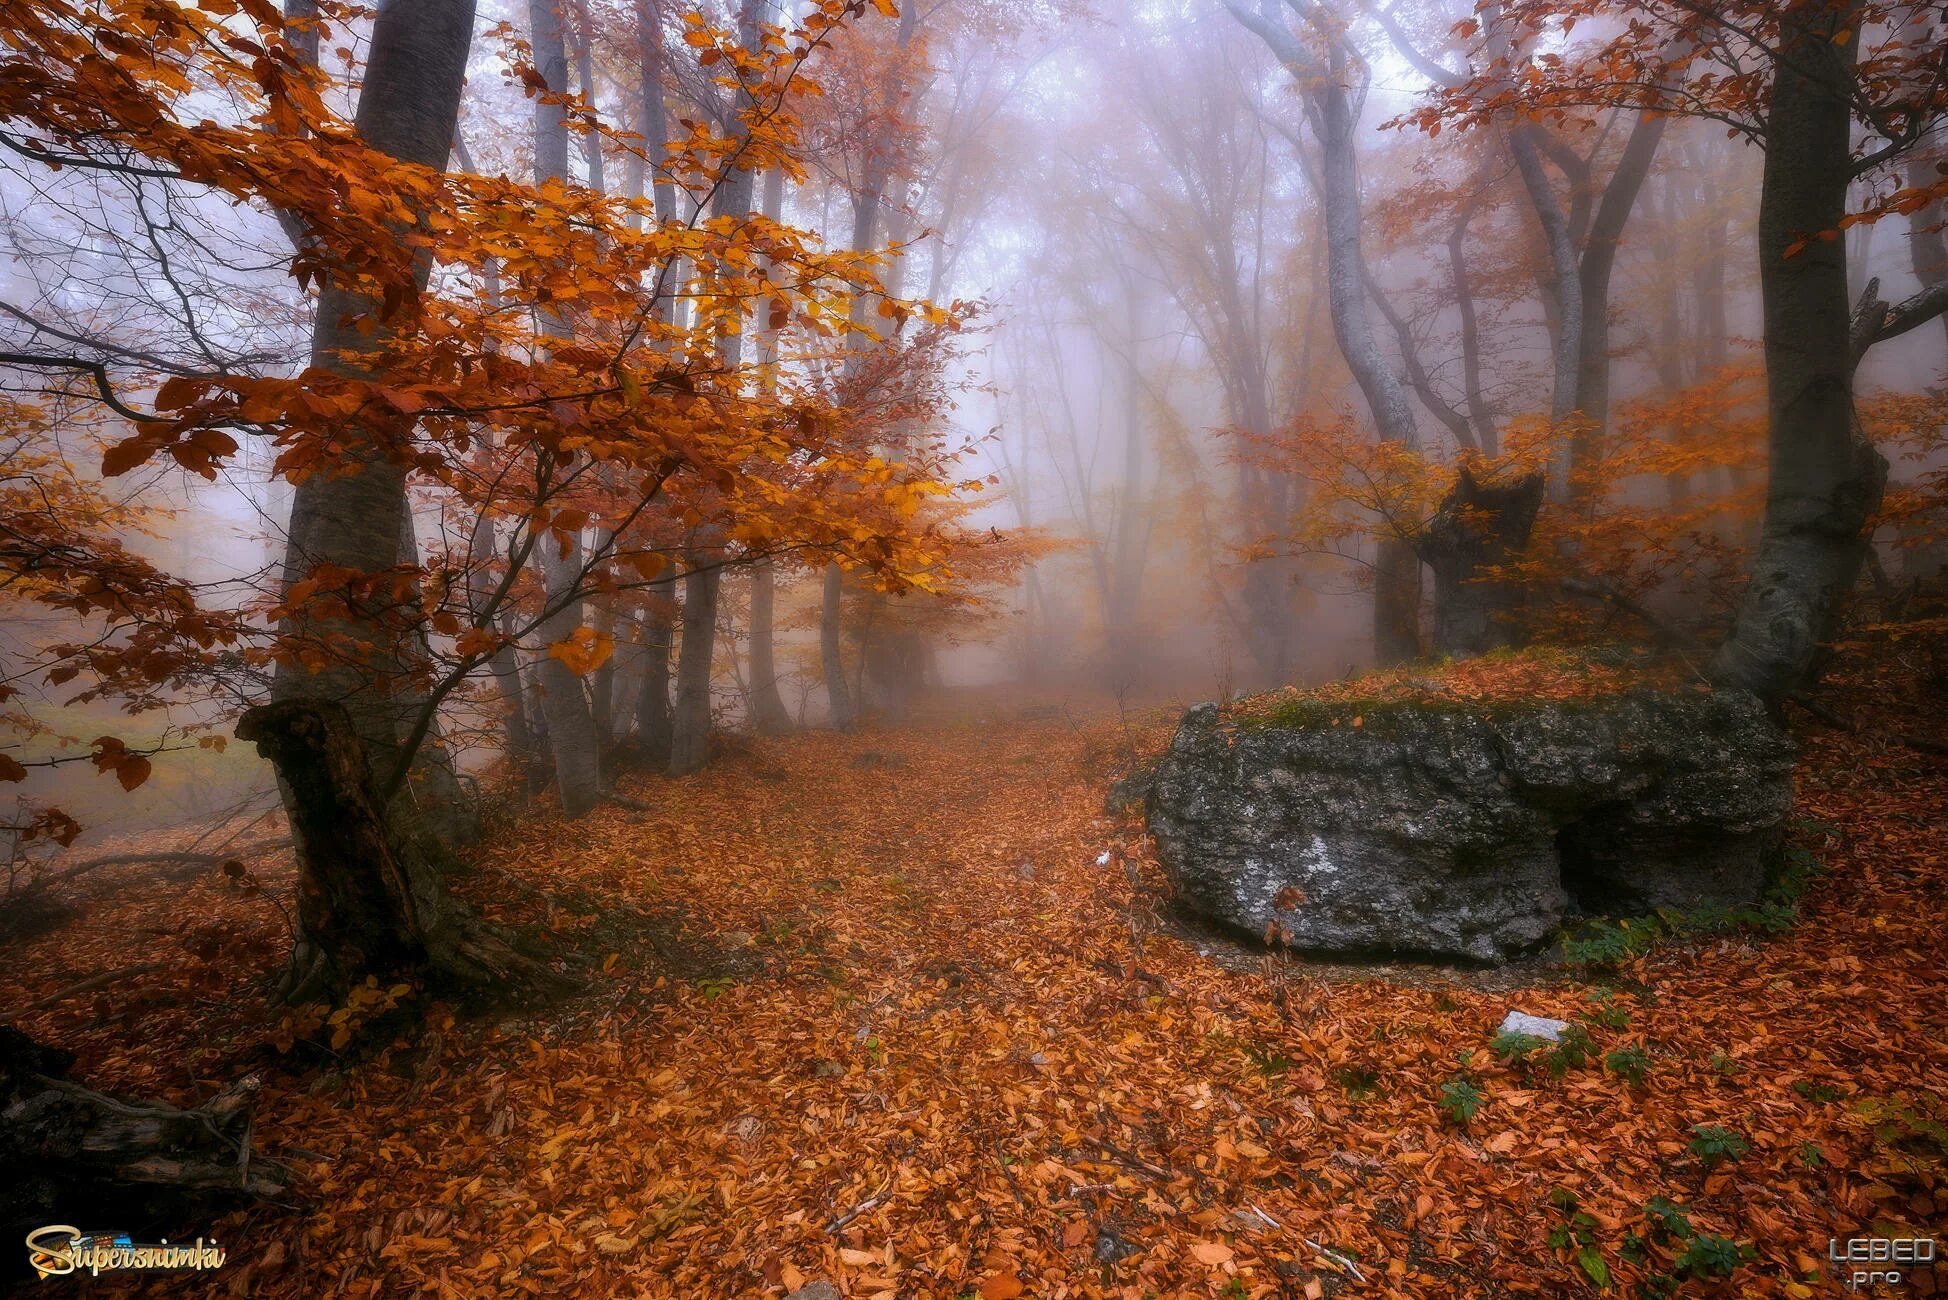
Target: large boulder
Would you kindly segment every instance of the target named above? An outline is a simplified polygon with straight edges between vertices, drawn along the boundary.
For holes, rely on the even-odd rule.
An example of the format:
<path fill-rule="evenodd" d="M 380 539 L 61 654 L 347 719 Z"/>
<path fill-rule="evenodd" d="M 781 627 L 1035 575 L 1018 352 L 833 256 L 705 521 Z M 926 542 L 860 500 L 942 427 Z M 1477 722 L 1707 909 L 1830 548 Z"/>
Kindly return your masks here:
<path fill-rule="evenodd" d="M 1407 954 L 1499 961 L 1537 946 L 1557 929 L 1567 909 L 1624 914 L 1756 901 L 1790 807 L 1793 747 L 1753 696 L 1743 692 L 1640 689 L 1573 700 L 1423 698 L 1366 703 L 1295 695 L 1266 708 L 1222 712 L 1211 703 L 1189 711 L 1156 773 L 1146 808 L 1160 858 L 1189 907 L 1222 923 L 1300 950 L 1349 955 Z"/>

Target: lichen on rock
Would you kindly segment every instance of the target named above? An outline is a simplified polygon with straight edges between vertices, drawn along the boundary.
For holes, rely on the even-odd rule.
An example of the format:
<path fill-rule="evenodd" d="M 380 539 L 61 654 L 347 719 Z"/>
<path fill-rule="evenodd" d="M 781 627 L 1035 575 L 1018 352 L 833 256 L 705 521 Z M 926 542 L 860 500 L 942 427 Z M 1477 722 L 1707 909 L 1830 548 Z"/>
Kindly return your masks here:
<path fill-rule="evenodd" d="M 1752 903 L 1759 897 L 1790 806 L 1792 744 L 1749 693 L 1638 685 L 1596 694 L 1517 692 L 1495 697 L 1416 686 L 1367 696 L 1346 687 L 1223 711 L 1208 703 L 1188 712 L 1157 772 L 1145 806 L 1160 858 L 1188 907 L 1222 923 L 1300 950 L 1351 955 L 1405 954 L 1500 962 L 1541 944 L 1571 909 L 1623 913 Z"/>

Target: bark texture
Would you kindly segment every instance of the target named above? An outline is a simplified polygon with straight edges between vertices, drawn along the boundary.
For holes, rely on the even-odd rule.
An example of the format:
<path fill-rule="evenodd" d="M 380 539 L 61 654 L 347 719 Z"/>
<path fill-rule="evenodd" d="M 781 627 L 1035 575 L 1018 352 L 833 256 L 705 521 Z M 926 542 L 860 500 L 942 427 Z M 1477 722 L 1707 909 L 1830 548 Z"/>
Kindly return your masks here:
<path fill-rule="evenodd" d="M 559 659 L 543 653 L 536 670 L 563 813 L 573 819 L 594 808 L 601 795 L 600 734 L 582 679 Z M 568 179 L 569 142 L 564 105 L 555 97 L 568 92 L 567 56 L 558 0 L 530 0 L 531 42 L 535 66 L 553 95 L 536 97 L 532 116 L 536 182 Z M 582 624 L 583 604 L 577 595 L 583 580 L 584 561 L 581 538 L 577 533 L 561 543 L 551 535 L 540 537 L 534 549 L 549 613 L 535 629 L 544 647 L 569 639 Z M 571 339 L 573 331 L 566 318 L 550 312 L 543 320 L 543 333 L 558 339 Z"/>
<path fill-rule="evenodd" d="M 250 1111 L 262 1081 L 254 1074 L 238 1080 L 190 1111 L 154 1102 L 140 1102 L 94 1091 L 71 1079 L 72 1054 L 40 1045 L 11 1025 L 0 1025 L 0 1213 L 10 1233 L 18 1234 L 50 1223 L 109 1224 L 135 1232 L 201 1220 L 238 1202 L 280 1195 L 289 1181 L 289 1170 L 251 1151 Z"/>
<path fill-rule="evenodd" d="M 1432 652 L 1457 656 L 1474 655 L 1514 643 L 1516 630 L 1513 617 L 1520 600 L 1519 589 L 1512 583 L 1483 575 L 1524 550 L 1543 500 L 1547 480 L 1540 474 L 1524 475 L 1505 482 L 1483 481 L 1465 464 L 1420 541 L 1418 551 L 1435 578 Z"/>
<path fill-rule="evenodd" d="M 1851 178 L 1849 90 L 1859 34 L 1852 7 L 1801 3 L 1782 16 L 1781 55 L 1774 62 L 1759 226 L 1760 266 L 1768 392 L 1770 482 L 1759 547 L 1733 629 L 1711 665 L 1714 681 L 1748 689 L 1775 703 L 1808 680 L 1843 599 L 1857 580 L 1867 544 L 1866 524 L 1880 503 L 1888 466 L 1857 426 L 1852 387 L 1854 343 L 1843 243 L 1816 236 L 1839 227 Z"/>
<path fill-rule="evenodd" d="M 822 674 L 827 692 L 831 725 L 838 730 L 850 730 L 857 724 L 852 695 L 845 676 L 841 642 L 841 623 L 844 577 L 842 568 L 834 561 L 828 563 L 823 576 L 820 627 L 820 647 Z"/>
<path fill-rule="evenodd" d="M 285 793 L 294 837 L 301 846 L 297 899 L 298 941 L 280 991 L 286 1002 L 305 1002 L 339 996 L 367 976 L 415 978 L 460 995 L 509 995 L 561 987 L 560 978 L 538 962 L 516 951 L 506 937 L 448 892 L 440 876 L 411 841 L 399 841 L 390 831 L 364 747 L 345 709 L 325 700 L 288 700 L 254 708 L 245 714 L 236 733 L 274 764 Z"/>
<path fill-rule="evenodd" d="M 756 562 L 752 569 L 751 622 L 750 634 L 752 723 L 760 734 L 779 734 L 791 729 L 791 717 L 780 695 L 775 655 L 775 567 L 769 557 Z"/>

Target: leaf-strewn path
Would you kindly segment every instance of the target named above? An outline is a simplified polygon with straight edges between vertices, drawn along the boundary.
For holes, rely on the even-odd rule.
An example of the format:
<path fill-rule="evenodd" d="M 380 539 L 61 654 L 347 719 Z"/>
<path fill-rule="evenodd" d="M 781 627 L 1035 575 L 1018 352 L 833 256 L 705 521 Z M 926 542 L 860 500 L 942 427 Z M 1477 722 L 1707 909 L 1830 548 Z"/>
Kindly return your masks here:
<path fill-rule="evenodd" d="M 259 1116 L 263 1149 L 297 1148 L 315 1203 L 219 1224 L 234 1261 L 215 1281 L 270 1295 L 479 1294 L 757 1296 L 829 1279 L 846 1296 L 1588 1295 L 1599 1267 L 1621 1293 L 1657 1273 L 1681 1279 L 1680 1295 L 1838 1294 L 1823 1262 L 1828 1243 L 1885 1222 L 1925 1232 L 1943 1220 L 1948 1014 L 1941 945 L 1948 904 L 1948 786 L 1939 763 L 1904 750 L 1816 736 L 1807 759 L 1802 812 L 1831 826 L 1801 833 L 1830 864 L 1791 936 L 1711 940 L 1630 965 L 1603 1001 L 1554 975 L 1513 996 L 1435 974 L 1405 986 L 1268 963 L 1254 973 L 1224 969 L 1159 922 L 1163 893 L 1134 825 L 1102 818 L 1103 769 L 1124 735 L 1116 726 L 994 721 L 905 732 L 767 741 L 694 778 L 632 785 L 665 813 L 606 810 L 579 824 L 529 820 L 498 841 L 492 864 L 571 899 L 553 920 L 618 953 L 590 996 L 539 1016 L 446 1023 L 346 1071 L 272 1077 Z M 1592 1062 L 1557 1077 L 1495 1064 L 1484 1045 L 1513 1005 L 1590 1024 L 1599 1052 L 1640 1046 L 1650 1063 L 1641 1088 Z M 85 1046 L 82 1066 L 151 1090 L 185 1078 L 167 1040 L 112 1052 L 72 1007 L 27 1026 Z M 1726 1282 L 1645 1219 L 1655 1196 L 1689 1207 L 1691 1230 L 1755 1252 Z M 1486 1104 L 1465 1131 L 1446 1121 L 1436 1101 L 1467 1051 Z M 1700 1123 L 1729 1129 L 1750 1151 L 1708 1170 L 1689 1146 Z M 205 882 L 192 898 L 265 924 Z"/>

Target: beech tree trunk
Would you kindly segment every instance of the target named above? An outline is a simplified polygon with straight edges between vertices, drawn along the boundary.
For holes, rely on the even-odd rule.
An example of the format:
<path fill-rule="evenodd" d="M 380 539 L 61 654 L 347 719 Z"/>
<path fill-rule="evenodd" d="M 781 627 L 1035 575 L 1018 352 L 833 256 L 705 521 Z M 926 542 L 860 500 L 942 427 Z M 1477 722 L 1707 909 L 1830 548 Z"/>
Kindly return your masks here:
<path fill-rule="evenodd" d="M 791 730 L 791 718 L 779 692 L 775 653 L 775 566 L 769 557 L 756 561 L 752 571 L 751 621 L 750 635 L 751 655 L 751 705 L 753 725 L 760 734 L 777 734 Z"/>
<path fill-rule="evenodd" d="M 670 686 L 675 605 L 674 581 L 661 581 L 650 587 L 652 604 L 644 650 L 644 664 L 636 710 L 637 737 L 643 761 L 652 767 L 665 767 L 670 760 L 672 741 L 672 715 L 670 701 Z"/>
<path fill-rule="evenodd" d="M 851 730 L 857 723 L 852 697 L 844 671 L 841 638 L 841 621 L 844 577 L 842 568 L 834 561 L 827 564 L 823 577 L 820 628 L 821 668 L 828 697 L 831 725 L 838 730 Z"/>
<path fill-rule="evenodd" d="M 380 789 L 399 788 L 401 794 L 382 810 L 371 795 L 365 799 L 371 834 L 392 853 L 407 852 L 416 857 L 445 848 L 426 837 L 431 823 L 415 815 L 425 789 L 393 779 L 407 756 L 402 745 L 416 712 L 432 706 L 398 688 L 402 667 L 419 646 L 411 628 L 413 611 L 373 600 L 353 616 L 322 626 L 300 618 L 289 631 L 307 642 L 351 637 L 375 647 L 369 657 L 331 662 L 320 672 L 280 663 L 272 690 L 274 708 L 331 707 L 344 719 L 344 741 Z M 401 160 L 443 169 L 451 149 L 475 13 L 474 0 L 426 0 L 382 5 L 371 30 L 370 53 L 355 125 L 365 143 Z M 296 486 L 283 573 L 287 584 L 323 565 L 380 575 L 412 560 L 405 544 L 411 533 L 404 468 L 380 454 L 353 454 L 343 473 L 309 475 Z M 325 284 L 314 323 L 313 364 L 343 374 L 365 374 L 356 357 L 379 346 L 401 322 L 381 320 L 370 334 L 361 330 L 378 308 L 333 282 Z M 330 844 L 309 842 L 307 822 L 329 825 L 345 810 L 302 806 L 300 792 L 288 783 L 281 785 L 302 871 L 329 868 Z M 309 914 L 299 915 L 295 940 L 299 952 L 316 951 L 321 937 L 308 930 Z M 376 912 L 359 923 L 382 930 L 397 923 L 391 913 Z M 423 886 L 430 897 L 442 897 L 437 877 L 428 872 Z M 413 268 L 422 289 L 430 273 L 430 258 Z"/>
<path fill-rule="evenodd" d="M 376 787 L 367 751 L 344 708 L 330 700 L 292 699 L 253 708 L 241 719 L 236 733 L 274 764 L 284 791 L 294 839 L 300 846 L 296 917 L 299 938 L 278 993 L 291 1004 L 339 998 L 366 977 L 416 979 L 455 994 L 504 996 L 560 988 L 565 982 L 542 964 L 516 951 L 505 937 L 447 891 L 443 881 L 413 841 L 393 836 Z"/>
<path fill-rule="evenodd" d="M 1852 389 L 1854 341 L 1843 243 L 1817 236 L 1840 228 L 1851 174 L 1849 94 L 1859 38 L 1857 5 L 1793 4 L 1781 17 L 1780 55 L 1774 61 L 1758 229 L 1768 391 L 1770 484 L 1759 546 L 1732 632 L 1713 659 L 1712 678 L 1776 702 L 1806 681 L 1843 600 L 1857 579 L 1867 544 L 1866 524 L 1880 503 L 1888 466 L 1858 428 Z"/>
<path fill-rule="evenodd" d="M 684 576 L 681 627 L 681 647 L 678 663 L 668 770 L 671 775 L 682 775 L 701 769 L 710 758 L 711 707 L 711 681 L 721 570 L 706 560 L 705 567 L 693 569 Z"/>
<path fill-rule="evenodd" d="M 1921 210 L 1909 215 L 1909 247 L 1912 270 L 1923 289 L 1930 288 L 1948 279 L 1948 237 L 1944 237 L 1941 223 L 1948 218 L 1948 205 L 1937 199 Z M 1920 189 L 1936 182 L 1935 162 L 1918 151 L 1909 157 L 1907 165 L 1907 182 L 1910 188 Z M 1939 317 L 1944 333 L 1948 335 L 1948 312 Z M 1938 159 L 1948 160 L 1948 153 L 1937 154 Z"/>
<path fill-rule="evenodd" d="M 1323 62 L 1266 11 L 1246 8 L 1239 0 L 1224 0 L 1236 20 L 1258 35 L 1291 73 L 1303 97 L 1321 151 L 1320 194 L 1326 231 L 1328 306 L 1340 352 L 1368 406 L 1380 438 L 1419 446 L 1418 432 L 1405 386 L 1378 346 L 1368 314 L 1361 239 L 1362 215 L 1356 152 L 1357 118 L 1349 85 L 1359 73 L 1341 37 L 1329 37 Z M 1408 540 L 1382 535 L 1377 544 L 1373 637 L 1376 662 L 1386 664 L 1413 658 L 1418 652 L 1419 562 Z M 1335 20 L 1311 0 L 1288 0 L 1292 7 L 1323 30 Z"/>
<path fill-rule="evenodd" d="M 1666 117 L 1640 113 L 1598 205 L 1584 243 L 1578 267 L 1579 295 L 1581 314 L 1575 382 L 1575 406 L 1581 417 L 1571 444 L 1571 487 L 1580 487 L 1574 471 L 1595 455 L 1597 440 L 1609 422 L 1612 349 L 1610 338 L 1610 295 L 1615 263 L 1625 229 L 1635 209 L 1664 134 Z"/>
<path fill-rule="evenodd" d="M 553 612 L 535 628 L 544 649 L 536 668 L 562 811 L 570 819 L 588 813 L 600 799 L 601 785 L 599 733 L 583 682 L 569 666 L 546 652 L 545 647 L 569 639 L 582 624 L 582 601 L 569 598 L 581 585 L 584 563 L 580 535 L 573 535 L 564 547 L 548 535 L 538 539 L 533 552 L 543 582 L 544 598 Z M 536 70 L 554 95 L 566 94 L 568 86 L 567 59 L 558 0 L 530 0 L 531 43 Z M 536 96 L 533 113 L 534 174 L 537 182 L 568 179 L 568 134 L 564 104 L 545 96 Z M 543 315 L 542 333 L 558 339 L 571 339 L 573 330 L 565 317 L 553 312 Z"/>
<path fill-rule="evenodd" d="M 694 771 L 707 764 L 710 754 L 711 707 L 710 676 L 714 656 L 718 594 L 726 548 L 712 540 L 712 529 L 705 525 L 703 543 L 692 555 L 692 569 L 684 577 L 682 639 L 673 714 L 669 772 L 674 776 Z M 748 165 L 733 165 L 717 188 L 712 215 L 746 221 L 752 212 L 754 178 Z M 757 0 L 743 0 L 739 10 L 739 43 L 754 55 L 758 50 Z M 742 335 L 723 336 L 717 345 L 722 369 L 736 384 L 742 360 Z M 750 107 L 749 97 L 740 91 L 729 106 L 734 114 Z M 740 139 L 747 128 L 733 124 L 729 134 Z"/>
<path fill-rule="evenodd" d="M 1460 656 L 1477 655 L 1516 641 L 1514 617 L 1520 598 L 1520 588 L 1507 581 L 1484 576 L 1484 572 L 1506 562 L 1525 548 L 1545 494 L 1546 477 L 1534 473 L 1505 482 L 1481 482 L 1465 464 L 1419 543 L 1420 554 L 1435 578 L 1432 652 Z"/>

